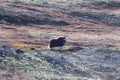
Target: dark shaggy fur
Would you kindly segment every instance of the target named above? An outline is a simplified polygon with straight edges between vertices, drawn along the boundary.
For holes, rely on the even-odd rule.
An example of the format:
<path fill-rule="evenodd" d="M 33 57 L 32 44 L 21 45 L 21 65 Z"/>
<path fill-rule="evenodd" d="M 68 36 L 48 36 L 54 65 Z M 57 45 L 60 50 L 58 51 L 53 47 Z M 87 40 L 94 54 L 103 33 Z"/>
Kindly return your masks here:
<path fill-rule="evenodd" d="M 66 41 L 65 37 L 60 37 L 57 39 L 52 39 L 50 42 L 50 48 L 57 47 L 61 47 L 65 45 Z"/>

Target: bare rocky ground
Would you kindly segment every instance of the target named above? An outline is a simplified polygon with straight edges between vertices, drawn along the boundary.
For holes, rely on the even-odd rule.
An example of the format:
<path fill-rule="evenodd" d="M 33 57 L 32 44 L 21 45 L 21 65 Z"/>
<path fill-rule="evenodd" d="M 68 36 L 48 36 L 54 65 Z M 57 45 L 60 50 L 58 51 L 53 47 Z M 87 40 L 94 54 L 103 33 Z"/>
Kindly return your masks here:
<path fill-rule="evenodd" d="M 86 0 L 53 0 L 49 1 L 41 0 L 1 0 L 0 3 L 0 46 L 1 44 L 0 51 L 0 80 L 120 80 L 120 0 L 111 1 L 107 0 L 106 1 L 102 0 L 101 1 L 97 0 L 90 0 L 92 1 Z M 48 47 L 50 39 L 61 37 L 59 36 L 64 36 L 68 39 L 66 45 L 62 48 L 57 48 L 51 51 Z"/>

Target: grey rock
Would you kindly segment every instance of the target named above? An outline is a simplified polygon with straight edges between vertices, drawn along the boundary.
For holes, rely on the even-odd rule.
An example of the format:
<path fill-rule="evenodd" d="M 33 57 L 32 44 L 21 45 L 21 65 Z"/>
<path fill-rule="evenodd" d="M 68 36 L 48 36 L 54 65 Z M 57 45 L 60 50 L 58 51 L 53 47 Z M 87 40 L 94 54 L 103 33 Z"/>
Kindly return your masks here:
<path fill-rule="evenodd" d="M 9 57 L 13 55 L 14 54 L 13 50 L 10 46 L 6 45 L 2 45 L 4 46 L 0 47 L 0 57 Z"/>
<path fill-rule="evenodd" d="M 20 54 L 24 53 L 24 51 L 20 49 L 18 49 L 17 48 L 16 53 Z"/>

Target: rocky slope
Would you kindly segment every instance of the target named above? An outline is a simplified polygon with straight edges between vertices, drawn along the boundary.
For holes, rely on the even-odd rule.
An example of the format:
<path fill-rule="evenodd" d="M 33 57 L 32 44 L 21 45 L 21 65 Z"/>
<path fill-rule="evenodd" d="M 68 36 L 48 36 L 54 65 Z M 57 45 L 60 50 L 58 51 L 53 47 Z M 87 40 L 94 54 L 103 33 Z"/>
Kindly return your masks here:
<path fill-rule="evenodd" d="M 119 71 L 120 64 L 119 60 L 120 56 L 120 48 L 118 48 L 114 46 L 106 45 L 107 46 L 103 46 L 96 48 L 85 48 L 77 51 L 73 50 L 73 52 L 70 50 L 55 50 L 49 51 L 51 50 L 32 50 L 26 51 L 23 53 L 18 53 L 13 50 L 12 49 L 11 47 L 7 46 L 0 47 L 0 51 L 2 55 L 0 56 L 1 60 L 2 63 L 0 67 L 1 69 L 1 74 L 0 72 L 1 80 L 4 78 L 5 78 L 5 80 L 28 80 L 86 80 L 90 79 L 95 80 L 118 80 L 120 79 L 120 69 Z M 3 77 L 6 76 L 7 78 Z M 4 57 L 2 56 L 5 55 Z M 23 74 L 25 75 L 22 75 Z"/>

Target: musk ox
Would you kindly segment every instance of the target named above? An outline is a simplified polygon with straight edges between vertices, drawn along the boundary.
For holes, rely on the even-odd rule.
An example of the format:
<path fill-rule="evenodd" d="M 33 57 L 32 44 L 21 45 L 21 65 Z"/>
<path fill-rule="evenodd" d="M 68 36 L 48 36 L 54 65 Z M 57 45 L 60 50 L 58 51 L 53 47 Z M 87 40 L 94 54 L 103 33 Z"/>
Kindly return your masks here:
<path fill-rule="evenodd" d="M 60 47 L 64 46 L 66 42 L 66 38 L 64 37 L 60 37 L 57 39 L 52 39 L 50 42 L 50 48 L 52 49 L 54 47 Z"/>

